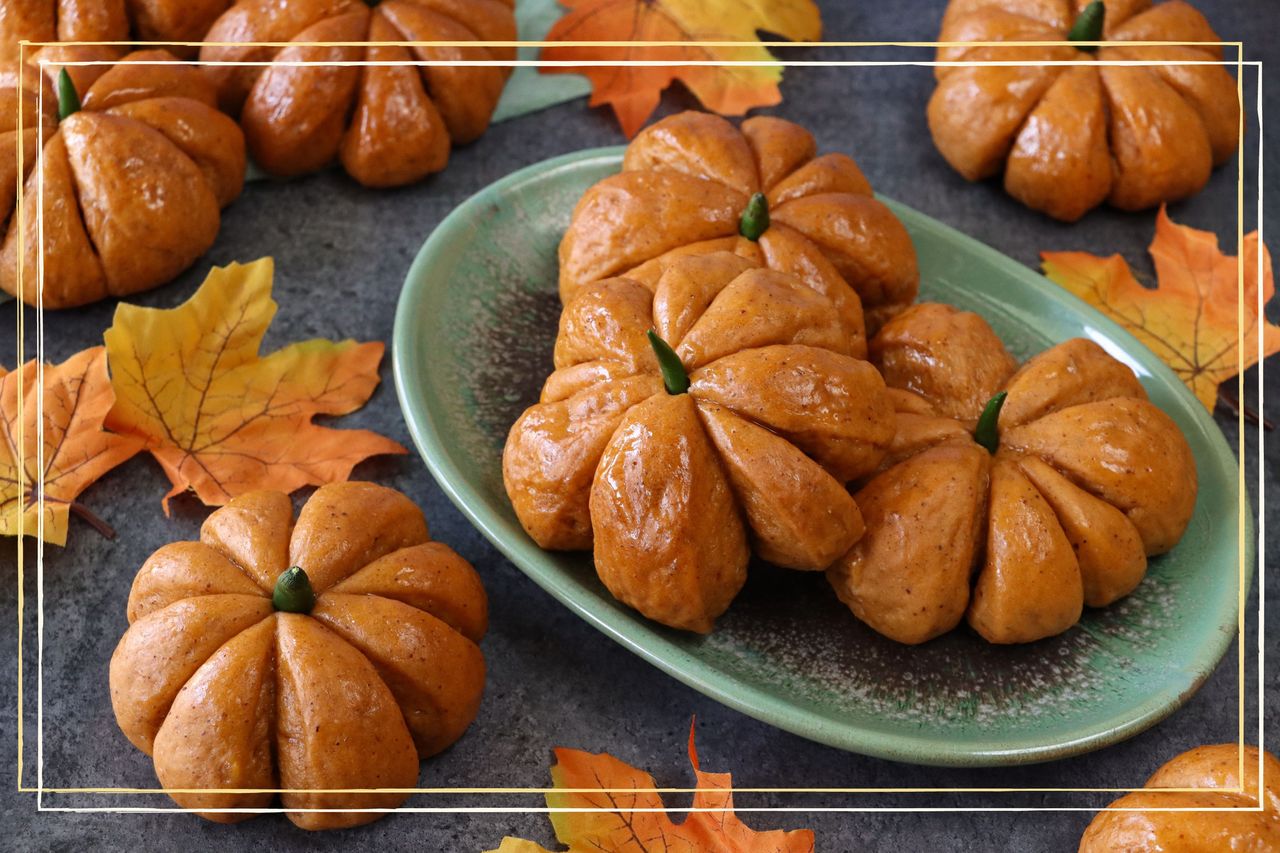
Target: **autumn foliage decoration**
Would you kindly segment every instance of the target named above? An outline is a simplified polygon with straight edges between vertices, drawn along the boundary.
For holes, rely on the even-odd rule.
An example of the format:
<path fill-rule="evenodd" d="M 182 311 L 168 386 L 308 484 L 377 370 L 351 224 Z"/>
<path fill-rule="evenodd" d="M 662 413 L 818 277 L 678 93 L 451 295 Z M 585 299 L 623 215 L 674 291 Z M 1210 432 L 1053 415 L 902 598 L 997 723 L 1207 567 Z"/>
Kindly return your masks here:
<path fill-rule="evenodd" d="M 35 360 L 27 363 L 18 371 L 0 373 L 0 417 L 3 433 L 0 443 L 0 536 L 38 535 L 41 528 L 41 506 L 43 502 L 43 534 L 46 542 L 63 546 L 67 538 L 69 514 L 76 513 L 106 535 L 113 535 L 108 525 L 76 500 L 82 491 L 99 478 L 140 451 L 145 444 L 136 437 L 103 431 L 101 423 L 114 402 L 103 346 L 78 353 L 61 364 L 40 366 Z"/>
<path fill-rule="evenodd" d="M 206 505 L 221 505 L 240 495 L 267 487 L 287 493 L 304 486 L 346 480 L 355 464 L 373 455 L 406 453 L 398 443 L 366 430 L 335 430 L 312 423 L 315 415 L 345 415 L 365 404 L 379 382 L 378 370 L 384 344 L 311 340 L 294 343 L 264 357 L 258 352 L 277 307 L 270 295 L 274 264 L 268 259 L 214 269 L 196 294 L 179 308 L 165 310 L 121 305 L 105 337 L 117 399 L 105 422 L 110 429 L 141 438 L 168 475 L 173 487 L 164 501 L 190 488 Z"/>
<path fill-rule="evenodd" d="M 560 0 L 570 11 L 549 30 L 547 41 L 568 43 L 544 47 L 541 59 L 556 62 L 590 61 L 599 62 L 652 61 L 654 65 L 543 66 L 542 73 L 575 73 L 585 75 L 594 86 L 590 106 L 611 105 L 628 139 L 634 136 L 657 107 L 663 90 L 679 79 L 707 109 L 726 115 L 743 115 L 749 109 L 780 104 L 781 67 L 758 39 L 758 31 L 773 33 L 793 41 L 817 41 L 822 35 L 820 12 L 812 0 L 783 0 L 767 3 L 736 4 L 720 0 Z M 682 62 L 752 62 L 758 65 L 678 65 Z M 579 45 L 575 42 L 626 42 L 618 45 Z"/>
<path fill-rule="evenodd" d="M 701 770 L 691 724 L 687 750 L 696 778 L 696 786 L 688 816 L 680 824 L 673 821 L 651 775 L 609 755 L 562 748 L 555 749 L 557 763 L 550 769 L 555 790 L 546 796 L 548 808 L 561 810 L 550 814 L 557 840 L 571 853 L 655 853 L 662 851 L 723 851 L 727 853 L 814 853 L 815 839 L 812 830 L 753 830 L 734 814 L 731 776 L 727 773 L 712 773 Z M 534 842 L 507 837 L 493 853 L 552 853 Z"/>
<path fill-rule="evenodd" d="M 1154 289 L 1143 286 L 1120 254 L 1104 258 L 1083 252 L 1045 252 L 1041 255 L 1045 275 L 1075 295 L 1103 311 L 1169 364 L 1211 413 L 1219 401 L 1219 384 L 1258 362 L 1260 342 L 1264 358 L 1280 350 L 1280 329 L 1259 314 L 1259 303 L 1268 303 L 1275 292 L 1271 257 L 1255 231 L 1243 237 L 1243 258 L 1222 253 L 1216 235 L 1172 222 L 1163 206 L 1157 217 L 1155 235 L 1149 249 L 1158 279 Z M 1240 348 L 1242 323 L 1244 348 Z"/>
<path fill-rule="evenodd" d="M 270 258 L 214 269 L 192 299 L 169 311 L 120 304 L 104 346 L 90 348 L 55 366 L 30 362 L 12 373 L 0 368 L 0 536 L 39 535 L 51 544 L 66 544 L 69 515 L 78 515 L 106 536 L 115 535 L 110 526 L 77 499 L 90 484 L 140 451 L 149 449 L 173 483 L 163 502 L 188 489 L 207 505 L 222 505 L 243 494 L 267 488 L 280 491 L 347 480 L 356 464 L 373 455 L 406 453 L 402 445 L 368 430 L 336 430 L 313 423 L 315 415 L 345 415 L 363 406 L 377 386 L 384 344 L 316 339 L 294 343 L 263 357 L 259 350 L 277 307 L 271 296 L 273 263 Z"/>

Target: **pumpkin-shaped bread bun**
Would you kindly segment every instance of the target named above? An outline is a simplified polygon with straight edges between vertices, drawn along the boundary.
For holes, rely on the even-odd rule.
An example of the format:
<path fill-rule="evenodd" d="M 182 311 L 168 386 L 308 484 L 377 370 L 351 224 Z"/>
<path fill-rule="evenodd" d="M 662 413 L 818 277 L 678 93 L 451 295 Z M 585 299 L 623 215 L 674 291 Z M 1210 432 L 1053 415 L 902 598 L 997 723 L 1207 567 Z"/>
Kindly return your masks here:
<path fill-rule="evenodd" d="M 136 51 L 98 75 L 81 95 L 64 91 L 63 104 L 71 110 L 80 99 L 83 107 L 59 121 L 59 96 L 52 81 L 31 64 L 0 67 L 0 203 L 0 227 L 5 235 L 0 250 L 0 289 L 16 296 L 21 252 L 24 301 L 50 309 L 79 306 L 112 296 L 125 296 L 166 283 L 192 265 L 213 244 L 220 226 L 220 209 L 239 196 L 245 175 L 244 139 L 236 123 L 216 109 L 216 93 L 197 67 L 142 64 L 147 61 L 174 60 L 165 50 Z M 19 145 L 22 149 L 24 215 L 20 224 L 15 205 Z M 43 238 L 43 290 L 38 289 L 38 269 Z M 22 132 L 18 131 L 19 88 L 22 92 Z M 36 96 L 44 86 L 43 113 L 38 113 Z M 44 140 L 43 151 L 37 151 L 40 131 Z M 43 212 L 36 213 L 43 191 Z"/>
<path fill-rule="evenodd" d="M 757 263 L 798 276 L 839 301 L 852 301 L 827 282 L 842 280 L 859 297 L 869 332 L 915 299 L 919 278 L 914 247 L 902 223 L 872 195 L 871 186 L 852 158 L 838 152 L 817 156 L 815 138 L 801 126 L 774 117 L 752 117 L 736 128 L 720 116 L 692 111 L 670 116 L 641 131 L 626 149 L 621 172 L 596 183 L 579 201 L 559 249 L 561 298 L 566 304 L 593 281 L 614 276 L 643 277 L 646 263 L 665 255 L 730 250 L 746 256 Z"/>
<path fill-rule="evenodd" d="M 744 584 L 750 552 L 786 568 L 822 571 L 863 533 L 862 517 L 842 483 L 876 470 L 893 436 L 893 409 L 880 376 L 868 363 L 852 356 L 848 331 L 832 302 L 794 276 L 761 267 L 729 252 L 674 258 L 652 285 L 628 278 L 606 279 L 576 291 L 562 313 L 554 358 L 556 370 L 545 383 L 540 400 L 513 425 L 504 451 L 503 470 L 507 492 L 525 529 L 542 548 L 593 551 L 598 576 L 615 597 L 652 619 L 673 627 L 706 633 Z"/>
<path fill-rule="evenodd" d="M 474 569 L 447 546 L 430 541 L 422 512 L 400 492 L 368 483 L 342 483 L 318 488 L 294 521 L 289 496 L 265 490 L 238 497 L 206 519 L 199 541 L 175 542 L 154 552 L 135 577 L 128 603 L 129 626 L 111 659 L 110 690 L 117 721 L 129 741 L 154 758 L 156 774 L 165 789 L 290 789 L 279 796 L 285 809 L 390 809 L 404 801 L 405 793 L 305 793 L 296 789 L 416 788 L 421 759 L 445 749 L 461 736 L 477 714 L 485 678 L 485 661 L 477 645 L 487 628 L 486 596 Z M 174 790 L 170 795 L 180 806 L 193 809 L 267 808 L 275 793 L 193 793 Z M 345 828 L 379 819 L 381 812 L 287 811 L 288 818 L 305 829 Z M 248 813 L 200 812 L 211 821 L 234 822 L 254 815 Z"/>
<path fill-rule="evenodd" d="M 1037 41 L 1062 43 L 1037 47 L 957 46 L 939 48 L 938 59 L 950 61 L 1087 61 L 1084 65 L 963 66 L 937 67 L 938 84 L 927 108 L 928 121 L 935 145 L 952 167 L 968 180 L 981 180 L 1002 173 L 1006 190 L 1025 205 L 1061 220 L 1073 221 L 1104 201 L 1123 210 L 1139 210 L 1191 196 L 1204 187 L 1214 166 L 1231 158 L 1239 143 L 1239 103 L 1236 82 L 1222 65 L 1104 65 L 1101 61 L 1213 62 L 1223 58 L 1218 36 L 1199 12 L 1182 0 L 1109 0 L 1086 11 L 1090 0 L 950 0 L 938 40 L 960 42 Z M 1133 41 L 1209 42 L 1201 46 L 1128 46 Z M 1074 41 L 1107 41 L 1109 45 L 1095 51 L 1074 48 Z"/>
<path fill-rule="evenodd" d="M 1218 853 L 1222 851 L 1265 853 L 1280 850 L 1280 763 L 1270 752 L 1261 752 L 1262 773 L 1261 790 L 1259 784 L 1259 748 L 1245 745 L 1243 752 L 1243 779 L 1240 774 L 1241 753 L 1238 743 L 1197 747 L 1174 758 L 1159 769 L 1146 783 L 1146 790 L 1132 792 L 1111 803 L 1110 809 L 1163 809 L 1167 811 L 1101 811 L 1095 816 L 1082 837 L 1078 853 Z M 1159 788 L 1196 788 L 1204 791 L 1160 792 Z M 1220 811 L 1193 811 L 1213 808 Z"/>
<path fill-rule="evenodd" d="M 217 84 L 222 109 L 239 116 L 253 161 L 269 173 L 285 178 L 315 171 L 339 159 L 348 173 L 366 187 L 389 187 L 412 183 L 445 168 L 452 145 L 475 141 L 487 128 L 511 68 L 479 65 L 282 65 L 211 66 L 207 69 Z M 238 0 L 210 29 L 200 59 L 227 62 L 325 63 L 502 60 L 515 59 L 515 48 L 421 44 L 410 47 L 387 42 L 513 41 L 517 36 L 512 0 L 287 0 Z M 308 42 L 367 42 L 335 47 L 307 46 Z M 294 42 L 282 48 L 257 46 L 251 42 Z"/>
<path fill-rule="evenodd" d="M 832 586 L 857 617 L 882 634 L 903 643 L 921 643 L 953 629 L 963 619 L 993 644 L 1028 642 L 1062 633 L 1078 622 L 1084 605 L 1102 607 L 1130 593 L 1144 577 L 1148 556 L 1169 551 L 1183 535 L 1196 502 L 1197 474 L 1190 448 L 1176 424 L 1150 401 L 1132 371 L 1089 340 L 1072 339 L 1042 352 L 1019 368 L 990 327 L 979 316 L 937 303 L 922 303 L 897 316 L 872 340 L 871 353 L 893 395 L 897 411 L 897 431 L 883 469 L 855 493 L 867 534 L 827 572 Z"/>
<path fill-rule="evenodd" d="M 123 42 L 133 40 L 159 42 L 197 42 L 202 40 L 212 22 L 231 4 L 232 0 L 5 0 L 0 6 L 0 61 L 18 60 L 18 42 Z M 175 52 L 194 55 L 194 49 L 172 46 Z"/>

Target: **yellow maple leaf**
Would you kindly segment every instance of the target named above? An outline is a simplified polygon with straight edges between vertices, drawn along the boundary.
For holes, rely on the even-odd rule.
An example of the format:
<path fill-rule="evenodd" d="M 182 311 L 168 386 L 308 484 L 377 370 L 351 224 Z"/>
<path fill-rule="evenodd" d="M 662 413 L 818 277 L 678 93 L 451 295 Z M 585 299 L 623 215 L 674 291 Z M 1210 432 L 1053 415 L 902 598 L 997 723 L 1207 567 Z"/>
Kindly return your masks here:
<path fill-rule="evenodd" d="M 554 62 L 644 60 L 670 64 L 647 66 L 598 66 L 542 67 L 542 73 L 579 73 L 592 82 L 591 106 L 611 105 L 627 137 L 633 137 L 659 104 L 661 92 L 679 78 L 706 108 L 726 115 L 741 115 L 751 108 L 779 104 L 782 69 L 757 39 L 757 31 L 766 31 L 794 41 L 815 41 L 822 36 L 821 14 L 811 0 L 560 0 L 570 11 L 549 30 L 547 41 L 624 41 L 632 43 L 621 47 L 556 45 L 543 48 L 542 59 Z M 678 62 L 737 61 L 764 63 L 759 65 L 729 66 L 680 66 Z M 743 42 L 740 46 L 698 46 L 689 42 Z M 644 42 L 676 42 L 672 45 L 653 45 Z"/>
<path fill-rule="evenodd" d="M 40 519 L 38 496 L 44 497 L 44 541 L 64 546 L 68 533 L 68 516 L 72 511 L 86 519 L 105 535 L 112 536 L 111 529 L 76 501 L 83 489 L 142 449 L 144 443 L 135 437 L 105 432 L 101 423 L 115 400 L 107 373 L 105 348 L 99 346 L 83 351 L 59 365 L 44 365 L 42 382 L 35 360 L 26 363 L 20 371 L 8 372 L 0 367 L 0 425 L 4 434 L 0 446 L 0 536 L 37 535 Z M 43 398 L 43 443 L 40 436 L 39 400 Z M 21 383 L 21 437 L 19 441 L 19 379 Z"/>
<path fill-rule="evenodd" d="M 258 351 L 277 306 L 270 296 L 274 262 L 267 258 L 248 264 L 214 268 L 195 295 L 183 305 L 167 310 L 121 304 L 105 337 L 117 400 L 106 420 L 109 428 L 142 438 L 174 486 L 164 499 L 165 510 L 171 497 L 190 488 L 205 504 L 220 505 L 239 495 L 262 487 L 283 491 L 347 479 L 354 465 L 372 455 L 406 453 L 400 444 L 367 430 L 333 430 L 311 423 L 314 415 L 346 415 L 364 404 L 379 383 L 378 368 L 385 347 L 380 343 L 333 342 L 317 339 L 294 343 L 264 357 Z"/>
<path fill-rule="evenodd" d="M 504 837 L 499 847 L 486 853 L 553 853 L 535 842 L 508 836 Z"/>
<path fill-rule="evenodd" d="M 1223 254 L 1214 234 L 1173 223 L 1163 206 L 1158 214 L 1154 239 L 1149 247 L 1157 274 L 1157 287 L 1148 289 L 1139 283 L 1127 263 L 1117 254 L 1104 259 L 1084 252 L 1042 252 L 1044 275 L 1113 318 L 1169 365 L 1211 413 L 1217 404 L 1219 384 L 1258 362 L 1259 333 L 1264 356 L 1280 351 L 1280 328 L 1259 317 L 1259 288 L 1264 305 L 1275 293 L 1271 257 L 1254 232 L 1244 237 L 1243 256 L 1244 298 L 1240 303 L 1238 257 Z M 1239 349 L 1239 325 L 1243 313 L 1244 347 Z M 1262 255 L 1262 275 L 1259 281 L 1259 251 Z"/>
<path fill-rule="evenodd" d="M 675 853 L 679 851 L 717 851 L 721 853 L 814 853 L 815 841 L 811 830 L 752 830 L 733 813 L 732 784 L 729 773 L 712 773 L 701 771 L 691 725 L 687 750 L 697 781 L 691 811 L 679 825 L 669 818 L 653 777 L 610 755 L 560 748 L 555 750 L 557 762 L 551 771 L 555 791 L 546 795 L 547 806 L 553 809 L 598 809 L 602 811 L 554 811 L 550 816 L 557 838 L 572 853 Z M 551 853 L 540 846 L 520 839 L 505 838 L 501 847 L 488 853 Z"/>

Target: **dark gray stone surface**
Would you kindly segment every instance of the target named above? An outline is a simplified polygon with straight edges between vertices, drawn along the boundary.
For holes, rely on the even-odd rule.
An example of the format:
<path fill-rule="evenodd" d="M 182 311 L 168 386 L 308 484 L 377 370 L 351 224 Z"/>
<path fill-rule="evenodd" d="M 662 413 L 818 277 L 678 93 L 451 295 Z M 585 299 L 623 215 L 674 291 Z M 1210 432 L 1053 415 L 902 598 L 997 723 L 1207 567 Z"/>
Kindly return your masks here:
<path fill-rule="evenodd" d="M 869 759 L 810 743 L 723 708 L 645 664 L 567 612 L 491 548 L 446 499 L 416 455 L 370 461 L 355 473 L 402 489 L 425 507 L 435 535 L 471 559 L 483 576 L 491 597 L 492 627 L 484 646 L 490 666 L 487 696 L 477 723 L 451 751 L 423 765 L 421 784 L 432 786 L 534 786 L 546 784 L 553 745 L 608 751 L 649 771 L 666 787 L 692 783 L 683 748 L 689 720 L 697 714 L 703 767 L 734 772 L 737 785 L 767 787 L 1124 787 L 1138 784 L 1161 762 L 1193 744 L 1234 739 L 1238 690 L 1235 645 L 1202 690 L 1166 722 L 1127 742 L 1082 758 L 1016 769 L 940 770 Z M 227 213 L 219 242 L 195 270 L 136 302 L 170 307 L 189 297 L 210 265 L 274 254 L 279 311 L 267 347 L 310 336 L 389 341 L 400 283 L 419 245 L 454 204 L 511 170 L 572 149 L 621 142 L 612 117 L 577 102 L 496 126 L 477 144 L 456 152 L 447 172 L 414 188 L 368 193 L 335 171 L 290 183 L 252 185 Z M 37 785 L 36 700 L 43 701 L 43 785 L 50 788 L 153 785 L 152 764 L 122 737 L 110 716 L 106 664 L 125 625 L 124 603 L 132 574 L 150 552 L 170 540 L 192 538 L 207 511 L 191 498 L 176 499 L 170 519 L 159 508 L 168 484 L 155 462 L 141 457 L 105 477 L 83 497 L 120 531 L 113 543 L 73 520 L 70 545 L 45 553 L 43 695 L 35 679 L 37 648 L 34 548 L 27 548 L 23 786 Z M 789 69 L 779 114 L 811 127 L 824 147 L 854 154 L 878 189 L 965 231 L 1032 267 L 1045 248 L 1118 252 L 1146 273 L 1153 216 L 1097 211 L 1075 226 L 1060 225 L 1019 208 L 992 184 L 969 186 L 947 168 L 930 143 L 922 109 L 932 87 L 928 68 L 824 68 Z M 400 815 L 348 832 L 307 835 L 276 815 L 228 828 L 180 814 L 37 813 L 37 798 L 6 783 L 0 806 L 5 848 L 52 850 L 404 849 L 466 853 L 494 848 L 506 833 L 553 843 L 545 815 L 464 812 Z M 821 851 L 1073 851 L 1088 813 L 803 813 L 747 815 L 754 826 L 813 827 Z M 739 795 L 744 807 L 1097 807 L 1108 795 L 920 794 L 884 795 Z M 828 39 L 926 40 L 934 37 L 943 0 L 901 0 L 895 3 L 826 2 Z M 1258 38 L 1276 26 L 1276 8 L 1266 0 L 1204 0 L 1200 4 L 1225 38 L 1245 37 L 1250 57 L 1280 67 L 1274 41 Z M 1215 174 L 1207 192 L 1170 210 L 1175 219 L 1234 239 L 1235 161 Z M 99 341 L 115 307 L 108 303 L 46 317 L 47 358 L 55 362 Z M 0 634 L 0 763 L 15 780 L 16 632 L 6 627 Z M 384 382 L 368 405 L 340 425 L 375 428 L 411 447 L 384 364 Z M 1246 70 L 1247 142 L 1246 228 L 1253 228 L 1256 210 L 1256 69 Z M 47 794 L 43 807 L 168 807 L 164 796 Z M 420 795 L 409 806 L 448 808 L 542 805 L 538 796 Z M 790 50 L 798 58 L 928 60 L 928 49 L 836 50 Z M 9 539 L 0 545 L 0 614 L 9 626 L 16 613 L 16 548 Z M 1257 625 L 1249 615 L 1246 647 L 1247 737 L 1257 740 Z M 1256 509 L 1259 447 L 1252 431 L 1246 439 L 1249 492 Z M 1264 688 L 1267 729 L 1274 729 L 1280 693 L 1271 677 Z M 14 325 L 0 328 L 0 361 L 14 363 Z M 1280 168 L 1273 144 L 1267 162 L 1273 199 Z M 693 104 L 678 90 L 663 101 L 667 111 Z M 1265 460 L 1274 471 L 1278 446 L 1268 437 Z M 1233 420 L 1218 417 L 1231 444 L 1237 439 Z M 1280 642 L 1274 631 L 1264 647 L 1275 658 Z M 1266 507 L 1272 531 L 1279 521 L 1273 499 Z M 1273 74 L 1268 105 L 1280 114 Z M 1274 369 L 1266 382 L 1273 398 L 1280 390 Z M 1256 614 L 1256 581 L 1247 610 Z"/>

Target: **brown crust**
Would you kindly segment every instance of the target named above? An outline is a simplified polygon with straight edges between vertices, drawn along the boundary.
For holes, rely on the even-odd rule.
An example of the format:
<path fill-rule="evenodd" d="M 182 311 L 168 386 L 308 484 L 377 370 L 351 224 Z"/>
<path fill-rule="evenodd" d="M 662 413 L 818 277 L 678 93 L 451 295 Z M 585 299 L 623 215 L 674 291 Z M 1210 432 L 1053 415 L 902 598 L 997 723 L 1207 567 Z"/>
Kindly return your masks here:
<path fill-rule="evenodd" d="M 524 528 L 543 548 L 593 549 L 597 574 L 614 595 L 653 620 L 682 629 L 707 632 L 741 587 L 751 551 L 785 567 L 821 571 L 863 534 L 861 516 L 841 484 L 877 469 L 892 440 L 893 406 L 877 371 L 860 358 L 866 340 L 849 334 L 846 312 L 825 293 L 835 285 L 818 269 L 807 279 L 765 267 L 758 253 L 722 251 L 701 255 L 678 252 L 644 269 L 644 280 L 613 278 L 585 286 L 564 308 L 555 350 L 556 372 L 545 382 L 541 402 L 529 408 L 512 428 L 503 455 L 504 485 Z M 668 395 L 646 334 L 651 328 L 672 346 L 690 375 L 688 394 Z"/>
<path fill-rule="evenodd" d="M 163 284 L 185 270 L 214 243 L 220 223 L 220 209 L 237 197 L 242 187 L 245 159 L 243 136 L 234 122 L 212 109 L 216 93 L 197 67 L 142 65 L 144 59 L 174 59 L 163 50 L 136 51 L 96 76 L 78 75 L 84 109 L 57 124 L 53 112 L 44 117 L 46 143 L 38 158 L 28 142 L 23 196 L 31 206 L 37 198 L 41 173 L 44 177 L 44 207 L 41 217 L 25 216 L 26 237 L 20 233 L 11 201 L 1 206 L 0 289 L 17 296 L 19 261 L 23 266 L 23 300 L 49 308 L 74 307 L 112 296 L 124 296 Z M 11 100 L 19 84 L 33 92 L 33 76 L 12 66 L 0 76 L 0 106 Z M 40 241 L 35 231 L 37 219 L 44 223 L 44 290 L 37 293 Z M 56 105 L 51 83 L 46 81 L 45 103 Z M 18 245 L 25 242 L 25 258 L 18 258 Z M 36 117 L 31 113 L 23 118 L 29 128 Z M 47 48 L 64 56 L 70 49 Z"/>
<path fill-rule="evenodd" d="M 1152 775 L 1143 790 L 1125 795 L 1097 814 L 1083 834 L 1078 853 L 1196 853 L 1223 850 L 1280 850 L 1280 762 L 1269 752 L 1261 752 L 1254 745 L 1241 748 L 1235 743 L 1195 747 L 1169 761 Z M 1203 788 L 1194 792 L 1160 792 L 1159 788 Z M 1261 758 L 1264 783 L 1259 791 L 1259 766 Z M 1243 763 L 1244 777 L 1239 775 Z"/>
<path fill-rule="evenodd" d="M 939 152 L 965 178 L 978 181 L 1003 172 L 1006 190 L 1029 207 L 1064 221 L 1073 221 L 1103 201 L 1126 210 L 1140 210 L 1184 198 L 1201 190 L 1213 169 L 1235 154 L 1239 139 L 1239 103 L 1234 79 L 1222 66 L 939 66 L 938 82 L 927 109 L 930 130 Z M 940 48 L 936 58 L 947 61 L 1070 60 L 1191 60 L 1222 59 L 1221 46 L 1126 47 L 1129 41 L 1216 42 L 1220 40 L 1203 16 L 1184 0 L 1108 0 L 1104 39 L 1114 44 L 1089 55 L 1065 43 L 1067 33 L 1086 0 L 950 0 L 938 40 L 955 42 L 1064 41 L 1061 46 L 1007 48 L 958 46 Z"/>
<path fill-rule="evenodd" d="M 316 171 L 337 160 L 363 186 L 390 187 L 415 182 L 446 167 L 451 146 L 473 141 L 485 132 L 511 69 L 491 66 L 432 65 L 419 67 L 216 67 L 210 73 L 223 109 L 240 116 L 253 161 L 275 176 L 292 176 Z M 514 58 L 514 49 L 420 44 L 405 48 L 384 42 L 510 41 L 518 37 L 511 3 L 489 0 L 385 0 L 374 8 L 354 0 L 240 0 L 213 23 L 200 56 L 205 60 L 391 61 L 417 59 L 433 62 Z M 365 46 L 320 48 L 302 42 L 367 42 Z M 298 42 L 282 48 L 247 47 L 250 42 Z"/>
<path fill-rule="evenodd" d="M 487 604 L 481 581 L 468 563 L 445 546 L 430 542 L 421 512 L 400 493 L 369 483 L 342 483 L 318 488 L 294 524 L 288 496 L 261 491 L 237 498 L 208 517 L 199 542 L 170 543 L 151 556 L 134 581 L 127 610 L 131 624 L 113 655 L 110 674 L 112 701 L 120 728 L 140 748 L 154 755 L 157 775 L 165 788 L 411 788 L 417 784 L 419 759 L 451 746 L 475 718 L 483 691 L 485 666 L 478 644 L 487 627 Z M 293 563 L 313 571 L 317 601 L 310 615 L 275 612 L 270 598 L 276 576 Z M 404 793 L 285 794 L 281 801 L 290 809 L 391 808 L 403 801 Z M 274 794 L 172 794 L 185 807 L 200 809 L 263 807 L 273 802 Z M 289 812 L 289 819 L 308 830 L 350 826 L 378 819 L 379 812 Z M 204 817 L 222 822 L 244 819 L 245 815 L 205 811 Z"/>
<path fill-rule="evenodd" d="M 764 253 L 762 260 L 770 266 L 803 276 L 835 272 L 847 290 L 841 301 L 855 302 L 873 328 L 913 301 L 919 285 L 915 251 L 901 223 L 871 195 L 871 187 L 852 159 L 840 153 L 817 156 L 814 138 L 798 125 L 773 117 L 748 118 L 739 128 L 717 115 L 687 111 L 662 120 L 642 130 L 627 148 L 621 173 L 601 180 L 580 199 L 560 248 L 560 294 L 566 305 L 592 282 L 644 266 L 669 253 L 687 254 L 690 246 L 737 237 L 739 221 L 749 197 L 756 192 L 767 192 L 774 224 L 765 234 L 766 239 L 779 225 L 789 228 L 789 244 L 784 254 Z M 754 245 L 731 250 L 752 255 Z M 700 245 L 699 252 L 728 247 Z"/>
<path fill-rule="evenodd" d="M 923 302 L 892 320 L 871 343 L 872 360 L 883 370 L 897 410 L 897 431 L 883 470 L 854 494 L 867 524 L 867 535 L 833 566 L 828 575 L 840 598 L 870 627 L 901 642 L 922 642 L 954 628 L 966 613 L 972 626 L 991 643 L 1027 642 L 1062 633 L 1078 620 L 1082 604 L 1102 607 L 1133 591 L 1145 573 L 1148 556 L 1165 552 L 1180 539 L 1195 508 L 1197 477 L 1189 446 L 1174 422 L 1150 402 L 1133 372 L 1088 340 L 1072 339 L 1034 356 L 1019 369 L 985 321 L 974 314 Z M 972 439 L 973 425 L 986 400 L 1002 388 L 1009 393 L 999 418 L 999 446 L 988 475 L 960 465 L 974 456 L 989 457 Z M 970 572 L 976 572 L 971 601 Z M 969 519 L 979 532 L 970 537 Z"/>

